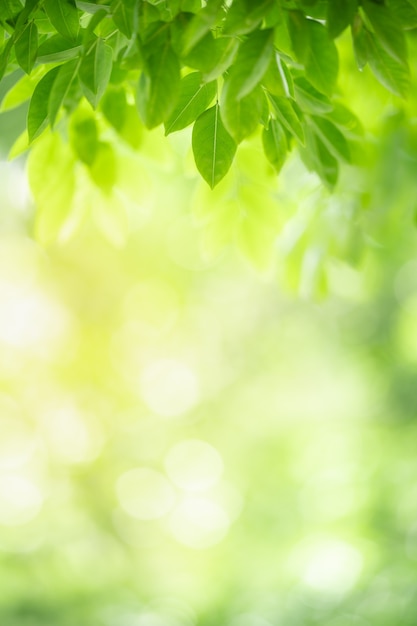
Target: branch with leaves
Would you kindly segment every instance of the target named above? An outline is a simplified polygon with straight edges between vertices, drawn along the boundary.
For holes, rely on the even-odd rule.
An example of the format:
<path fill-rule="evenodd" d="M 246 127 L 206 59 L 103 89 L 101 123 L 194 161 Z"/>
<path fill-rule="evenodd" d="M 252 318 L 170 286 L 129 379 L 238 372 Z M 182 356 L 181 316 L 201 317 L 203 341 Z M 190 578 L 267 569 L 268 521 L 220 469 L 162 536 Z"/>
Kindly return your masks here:
<path fill-rule="evenodd" d="M 335 41 L 346 29 L 350 29 L 354 55 L 359 69 L 368 64 L 378 80 L 395 95 L 402 97 L 408 92 L 409 76 L 405 31 L 417 27 L 417 0 L 206 0 L 101 0 L 85 2 L 76 0 L 0 0 L 0 24 L 3 43 L 0 55 L 0 75 L 10 77 L 2 108 L 10 108 L 30 98 L 27 121 L 27 148 L 32 145 L 47 127 L 63 129 L 78 159 L 95 172 L 107 148 L 100 138 L 94 113 L 83 118 L 79 116 L 80 103 L 87 101 L 93 110 L 103 116 L 123 139 L 135 146 L 135 125 L 143 124 L 148 130 L 164 124 L 166 136 L 193 124 L 192 147 L 197 168 L 212 189 L 226 175 L 233 161 L 238 144 L 261 127 L 263 148 L 267 159 L 278 173 L 291 147 L 297 145 L 307 166 L 318 173 L 324 183 L 331 188 L 336 184 L 340 162 L 355 162 L 355 143 L 361 135 L 361 125 L 337 93 L 338 53 Z"/>

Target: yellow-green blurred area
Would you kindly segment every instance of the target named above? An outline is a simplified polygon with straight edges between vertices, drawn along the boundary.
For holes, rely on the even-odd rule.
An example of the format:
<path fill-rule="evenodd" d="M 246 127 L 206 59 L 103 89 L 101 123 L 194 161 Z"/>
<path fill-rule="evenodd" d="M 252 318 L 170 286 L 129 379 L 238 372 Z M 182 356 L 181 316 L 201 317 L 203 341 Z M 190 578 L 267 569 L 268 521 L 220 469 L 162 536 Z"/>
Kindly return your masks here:
<path fill-rule="evenodd" d="M 335 194 L 329 194 L 294 154 L 277 180 L 262 161 L 258 136 L 242 144 L 230 174 L 213 193 L 196 176 L 186 131 L 167 140 L 160 129 L 144 134 L 139 151 L 127 149 L 109 135 L 118 179 L 111 193 L 96 190 L 57 133 L 43 135 L 33 149 L 48 143 L 51 157 L 36 169 L 35 157 L 2 163 L 0 170 L 0 626 L 415 626 L 417 549 L 417 242 L 414 227 L 417 164 L 416 160 L 415 93 L 405 105 L 383 91 L 370 76 L 358 75 L 348 54 L 342 58 L 341 85 L 368 131 L 367 169 L 345 167 Z M 60 193 L 68 184 L 77 184 L 76 202 L 61 221 Z M 32 176 L 35 201 L 43 187 L 42 210 L 37 212 L 26 180 Z M 59 170 L 59 185 L 50 175 Z"/>

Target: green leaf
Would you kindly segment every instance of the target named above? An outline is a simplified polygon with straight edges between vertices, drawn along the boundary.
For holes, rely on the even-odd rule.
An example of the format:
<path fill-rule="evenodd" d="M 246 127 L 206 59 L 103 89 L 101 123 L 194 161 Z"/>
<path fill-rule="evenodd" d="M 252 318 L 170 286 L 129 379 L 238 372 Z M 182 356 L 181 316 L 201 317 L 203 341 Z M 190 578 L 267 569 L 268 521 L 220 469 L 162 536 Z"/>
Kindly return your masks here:
<path fill-rule="evenodd" d="M 106 193 L 110 193 L 117 179 L 117 165 L 114 150 L 110 144 L 106 142 L 99 142 L 96 147 L 95 157 L 90 167 L 90 174 L 92 179 L 99 188 Z"/>
<path fill-rule="evenodd" d="M 80 63 L 79 59 L 75 59 L 67 62 L 59 67 L 59 71 L 53 84 L 51 90 L 48 103 L 48 116 L 51 127 L 53 127 L 58 113 L 65 100 L 73 81 L 77 75 Z"/>
<path fill-rule="evenodd" d="M 192 141 L 192 145 L 195 162 L 198 170 L 211 188 L 214 188 L 227 173 L 231 166 L 236 150 L 236 143 L 224 127 L 220 113 L 220 108 L 217 103 L 216 105 L 207 110 L 198 117 L 193 128 Z"/>
<path fill-rule="evenodd" d="M 2 49 L 0 55 L 0 80 L 2 79 L 7 69 L 8 64 L 10 55 L 14 42 L 14 37 L 12 36 L 7 39 L 7 40 Z"/>
<path fill-rule="evenodd" d="M 151 129 L 157 126 L 166 120 L 172 112 L 176 104 L 180 86 L 180 68 L 178 59 L 167 41 L 162 47 L 153 51 L 147 60 L 147 68 L 141 75 L 138 86 L 136 100 L 139 112 L 144 123 L 147 128 Z"/>
<path fill-rule="evenodd" d="M 219 77 L 232 65 L 238 50 L 238 41 L 233 38 L 221 38 L 221 37 L 214 40 L 214 48 L 209 67 L 203 70 L 203 78 L 205 82 L 209 82 Z"/>
<path fill-rule="evenodd" d="M 400 23 L 403 29 L 412 29 L 417 27 L 417 2 L 412 0 L 388 0 L 388 6 L 391 11 L 395 13 L 397 19 Z"/>
<path fill-rule="evenodd" d="M 389 90 L 396 95 L 403 97 L 407 95 L 410 77 L 408 67 L 395 59 L 383 48 L 373 34 L 368 32 L 367 34 L 368 58 L 369 63 L 372 70 L 377 79 Z"/>
<path fill-rule="evenodd" d="M 297 102 L 301 109 L 305 110 L 308 112 L 321 114 L 329 112 L 333 109 L 333 105 L 327 96 L 316 90 L 306 78 L 302 76 L 295 78 L 294 88 Z"/>
<path fill-rule="evenodd" d="M 300 153 L 303 160 L 308 168 L 317 172 L 324 184 L 332 190 L 337 182 L 339 169 L 337 160 L 327 149 L 319 137 L 306 125 L 306 149 L 302 149 Z"/>
<path fill-rule="evenodd" d="M 41 44 L 38 49 L 38 57 L 37 59 L 39 63 L 53 63 L 66 61 L 79 55 L 81 49 L 81 45 L 75 45 L 69 44 L 68 40 L 59 35 L 54 35 Z"/>
<path fill-rule="evenodd" d="M 303 145 L 305 141 L 303 127 L 299 118 L 290 99 L 283 97 L 279 97 L 268 93 L 269 98 L 274 112 L 282 124 L 295 138 L 298 141 Z"/>
<path fill-rule="evenodd" d="M 43 244 L 59 237 L 73 207 L 73 200 L 75 189 L 74 164 L 74 157 L 69 147 L 61 138 L 58 133 L 50 133 L 37 142 L 29 154 L 28 163 L 28 176 L 31 189 L 37 209 L 35 228 L 36 234 Z"/>
<path fill-rule="evenodd" d="M 350 151 L 348 143 L 341 131 L 329 120 L 323 117 L 311 116 L 310 120 L 316 133 L 331 154 L 338 159 L 350 163 L 351 159 Z"/>
<path fill-rule="evenodd" d="M 216 82 L 202 83 L 202 75 L 197 71 L 186 76 L 181 80 L 178 101 L 172 113 L 165 123 L 165 135 L 166 135 L 184 128 L 194 122 L 200 114 L 204 112 L 216 95 Z"/>
<path fill-rule="evenodd" d="M 116 131 L 120 132 L 125 123 L 127 106 L 126 92 L 122 87 L 110 89 L 106 92 L 101 101 L 101 108 L 106 118 L 115 129 Z"/>
<path fill-rule="evenodd" d="M 294 85 L 292 76 L 287 66 L 277 53 L 275 53 L 262 80 L 263 85 L 271 94 L 279 96 L 294 97 Z"/>
<path fill-rule="evenodd" d="M 262 79 L 269 65 L 273 50 L 273 38 L 274 32 L 272 28 L 267 30 L 260 30 L 250 34 L 246 40 L 241 44 L 235 61 L 230 71 L 229 76 L 236 94 L 236 99 L 239 100 L 250 93 L 254 88 Z"/>
<path fill-rule="evenodd" d="M 0 0 L 0 19 L 6 21 L 15 21 L 16 16 L 22 11 L 22 3 L 18 0 Z"/>
<path fill-rule="evenodd" d="M 138 8 L 139 4 L 138 0 L 112 0 L 111 7 L 113 20 L 116 25 L 123 34 L 130 39 L 134 33 L 136 33 L 138 29 Z"/>
<path fill-rule="evenodd" d="M 358 0 L 330 0 L 327 4 L 327 25 L 328 31 L 331 37 L 334 38 L 338 36 L 349 26 L 352 21 L 357 9 Z"/>
<path fill-rule="evenodd" d="M 97 38 L 82 59 L 79 70 L 79 75 L 84 94 L 92 106 L 96 108 L 108 85 L 112 68 L 112 49 L 106 44 L 102 38 Z"/>
<path fill-rule="evenodd" d="M 28 74 L 31 72 L 37 56 L 38 44 L 38 32 L 36 24 L 33 21 L 26 25 L 26 26 L 17 40 L 15 44 L 15 50 L 16 58 L 21 68 Z"/>
<path fill-rule="evenodd" d="M 268 128 L 264 128 L 262 134 L 262 141 L 265 155 L 276 171 L 276 173 L 280 171 L 286 159 L 288 148 L 288 146 L 285 132 L 279 122 L 275 119 L 271 119 Z"/>
<path fill-rule="evenodd" d="M 407 52 L 405 39 L 401 24 L 397 19 L 395 14 L 387 7 L 382 4 L 375 4 L 369 0 L 363 0 L 363 7 L 371 25 L 378 39 L 381 46 L 392 56 L 399 62 L 407 65 Z"/>
<path fill-rule="evenodd" d="M 228 9 L 223 31 L 225 34 L 238 35 L 244 35 L 254 30 L 268 13 L 271 8 L 274 4 L 274 0 L 258 0 L 256 3 L 251 0 L 242 0 L 239 2 L 234 2 Z"/>
<path fill-rule="evenodd" d="M 326 28 L 319 23 L 312 20 L 307 20 L 309 27 L 309 34 L 310 44 L 305 64 L 306 75 L 313 86 L 326 95 L 331 95 L 337 78 L 338 70 L 338 56 L 336 47 L 332 39 L 330 38 Z"/>
<path fill-rule="evenodd" d="M 74 0 L 45 0 L 44 5 L 47 15 L 52 24 L 61 35 L 66 39 L 70 41 L 76 40 L 79 32 L 79 17 L 77 8 Z"/>
<path fill-rule="evenodd" d="M 303 12 L 299 11 L 288 11 L 288 30 L 291 42 L 291 46 L 297 60 L 304 64 L 309 53 L 310 45 L 310 37 L 309 22 Z"/>
<path fill-rule="evenodd" d="M 237 99 L 232 80 L 227 80 L 224 84 L 221 95 L 221 116 L 225 127 L 236 142 L 239 143 L 255 131 L 261 121 L 265 99 L 264 93 L 260 87 L 255 88 L 254 90 L 243 98 Z"/>
<path fill-rule="evenodd" d="M 87 115 L 83 112 L 76 112 L 74 116 L 72 117 L 70 125 L 70 143 L 78 158 L 84 163 L 89 166 L 91 166 L 95 160 L 99 142 L 98 141 L 98 131 L 96 121 L 91 115 Z"/>
<path fill-rule="evenodd" d="M 39 82 L 35 88 L 29 106 L 27 123 L 29 140 L 31 143 L 46 128 L 48 121 L 48 106 L 49 96 L 56 78 L 60 70 L 60 67 L 55 67 L 48 72 Z"/>
<path fill-rule="evenodd" d="M 368 41 L 367 30 L 360 15 L 356 13 L 351 26 L 351 31 L 354 53 L 358 69 L 361 70 L 365 67 L 368 61 Z"/>
<path fill-rule="evenodd" d="M 198 42 L 213 28 L 217 21 L 222 4 L 222 0 L 212 0 L 208 4 L 195 15 L 185 29 L 182 40 L 182 46 L 183 54 L 187 55 Z"/>

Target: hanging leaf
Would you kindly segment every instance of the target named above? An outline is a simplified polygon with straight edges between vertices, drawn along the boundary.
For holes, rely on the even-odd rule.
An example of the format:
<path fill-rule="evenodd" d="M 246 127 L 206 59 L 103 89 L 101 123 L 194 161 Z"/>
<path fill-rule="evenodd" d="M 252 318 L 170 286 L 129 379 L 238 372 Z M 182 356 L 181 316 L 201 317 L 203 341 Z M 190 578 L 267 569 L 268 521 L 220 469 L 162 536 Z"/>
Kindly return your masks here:
<path fill-rule="evenodd" d="M 182 49 L 183 55 L 187 55 L 192 49 L 214 26 L 218 18 L 219 12 L 221 10 L 222 0 L 212 0 L 208 4 L 195 15 L 187 26 L 183 34 L 182 41 Z"/>
<path fill-rule="evenodd" d="M 23 70 L 28 74 L 31 72 L 37 56 L 38 44 L 38 32 L 36 24 L 32 21 L 25 27 L 15 44 L 15 49 L 16 59 Z"/>
<path fill-rule="evenodd" d="M 265 97 L 262 90 L 259 86 L 243 98 L 237 99 L 232 79 L 224 82 L 224 84 L 221 95 L 221 112 L 222 120 L 227 130 L 237 143 L 239 143 L 255 131 L 259 124 L 262 117 L 263 107 L 266 103 Z"/>
<path fill-rule="evenodd" d="M 368 41 L 367 30 L 360 15 L 356 14 L 353 20 L 351 27 L 352 40 L 356 62 L 359 70 L 362 70 L 366 65 L 368 61 Z"/>
<path fill-rule="evenodd" d="M 292 76 L 287 66 L 276 52 L 271 60 L 268 68 L 262 79 L 262 85 L 271 93 L 277 96 L 294 97 L 294 85 Z"/>
<path fill-rule="evenodd" d="M 46 13 L 51 23 L 55 27 L 59 34 L 69 41 L 74 41 L 77 39 L 79 31 L 79 16 L 75 0 L 45 0 L 44 5 Z"/>
<path fill-rule="evenodd" d="M 338 70 L 338 56 L 336 47 L 332 39 L 330 38 L 326 28 L 321 24 L 312 20 L 307 20 L 309 27 L 309 48 L 305 63 L 306 76 L 315 88 L 327 95 L 331 95 L 337 78 Z"/>
<path fill-rule="evenodd" d="M 350 163 L 351 161 L 351 157 L 348 143 L 342 132 L 329 120 L 325 118 L 311 115 L 310 120 L 316 133 L 331 154 L 338 159 Z"/>
<path fill-rule="evenodd" d="M 203 83 L 201 73 L 195 72 L 186 76 L 181 80 L 178 100 L 175 108 L 168 119 L 165 123 L 165 134 L 167 135 L 171 133 L 184 128 L 194 122 L 201 113 L 203 113 L 212 101 L 216 94 L 217 86 L 215 81 L 208 83 Z"/>
<path fill-rule="evenodd" d="M 98 131 L 95 119 L 91 115 L 87 115 L 81 111 L 76 113 L 72 116 L 69 131 L 71 146 L 79 159 L 88 166 L 91 166 L 95 160 L 99 143 L 98 138 Z"/>
<path fill-rule="evenodd" d="M 56 78 L 60 70 L 60 67 L 55 67 L 46 74 L 39 82 L 35 88 L 29 106 L 27 123 L 29 142 L 31 142 L 47 127 L 49 113 L 48 106 L 49 96 Z"/>
<path fill-rule="evenodd" d="M 400 63 L 407 65 L 407 54 L 405 38 L 401 25 L 396 16 L 389 8 L 384 5 L 377 5 L 369 0 L 363 0 L 363 7 L 366 15 L 378 39 L 381 46 Z"/>
<path fill-rule="evenodd" d="M 232 65 L 238 50 L 238 41 L 233 38 L 218 38 L 214 40 L 214 49 L 209 68 L 203 69 L 203 77 L 205 82 L 209 82 L 219 77 Z"/>
<path fill-rule="evenodd" d="M 258 31 L 249 35 L 247 39 L 241 44 L 235 61 L 229 75 L 229 79 L 233 84 L 233 88 L 236 93 L 236 99 L 239 100 L 250 93 L 254 88 L 262 79 L 270 63 L 273 50 L 273 29 Z"/>
<path fill-rule="evenodd" d="M 220 113 L 220 106 L 217 104 L 198 116 L 193 128 L 192 141 L 192 145 L 194 157 L 197 168 L 204 179 L 209 185 L 213 189 L 227 173 L 231 166 L 236 150 L 236 144 L 225 128 L 222 121 Z"/>
<path fill-rule="evenodd" d="M 327 3 L 327 26 L 329 34 L 332 38 L 336 38 L 350 25 L 357 10 L 358 0 L 332 0 Z"/>
<path fill-rule="evenodd" d="M 147 68 L 142 74 L 139 81 L 136 98 L 138 109 L 145 126 L 150 129 L 156 127 L 169 117 L 175 107 L 180 87 L 180 68 L 178 59 L 167 41 L 162 47 L 153 51 L 147 60 Z"/>
<path fill-rule="evenodd" d="M 77 75 L 80 63 L 80 59 L 75 59 L 67 62 L 59 67 L 59 70 L 52 86 L 48 103 L 48 112 L 49 122 L 52 128 L 53 127 L 59 111 L 64 102 L 66 97 L 70 90 L 72 84 Z"/>
<path fill-rule="evenodd" d="M 396 95 L 403 97 L 407 95 L 410 77 L 408 67 L 395 59 L 389 54 L 386 51 L 372 33 L 368 32 L 367 35 L 368 60 L 371 68 L 377 79 L 389 90 Z"/>
<path fill-rule="evenodd" d="M 305 77 L 301 76 L 295 79 L 295 91 L 297 103 L 299 104 L 302 109 L 308 112 L 321 114 L 329 112 L 333 109 L 333 105 L 327 96 L 326 96 L 313 87 L 313 86 Z"/>
<path fill-rule="evenodd" d="M 279 173 L 286 159 L 288 148 L 286 135 L 284 130 L 277 120 L 271 118 L 268 128 L 264 128 L 262 134 L 262 141 L 265 154 L 268 160 L 273 166 L 277 173 Z"/>
<path fill-rule="evenodd" d="M 274 4 L 274 0 L 258 0 L 258 2 L 252 2 L 252 0 L 243 0 L 240 2 L 235 2 L 229 7 L 224 26 L 224 33 L 229 35 L 244 35 L 254 30 L 268 13 L 271 8 Z"/>
<path fill-rule="evenodd" d="M 111 4 L 111 8 L 113 20 L 116 25 L 125 36 L 130 39 L 138 30 L 138 14 L 139 0 L 113 0 Z"/>
<path fill-rule="evenodd" d="M 268 93 L 269 98 L 274 112 L 282 124 L 297 141 L 304 145 L 304 134 L 303 127 L 299 118 L 290 99 L 282 97 L 278 97 Z"/>
<path fill-rule="evenodd" d="M 110 78 L 112 67 L 112 49 L 106 44 L 102 38 L 97 38 L 82 59 L 79 70 L 80 79 L 84 94 L 92 106 L 96 108 L 107 87 Z"/>

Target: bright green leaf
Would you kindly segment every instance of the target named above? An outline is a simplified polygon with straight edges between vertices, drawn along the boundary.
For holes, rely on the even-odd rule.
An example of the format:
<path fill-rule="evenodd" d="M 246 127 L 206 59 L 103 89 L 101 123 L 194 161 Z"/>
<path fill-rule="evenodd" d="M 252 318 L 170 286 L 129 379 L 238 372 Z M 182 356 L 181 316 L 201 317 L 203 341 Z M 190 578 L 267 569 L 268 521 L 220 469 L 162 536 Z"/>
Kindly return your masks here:
<path fill-rule="evenodd" d="M 351 157 L 348 142 L 340 130 L 329 120 L 325 118 L 316 116 L 311 116 L 310 120 L 316 133 L 331 154 L 336 158 L 351 163 Z"/>
<path fill-rule="evenodd" d="M 358 13 L 354 18 L 351 27 L 351 31 L 354 53 L 358 69 L 361 70 L 365 67 L 368 61 L 368 42 L 367 31 L 362 19 Z"/>
<path fill-rule="evenodd" d="M 175 108 L 165 123 L 165 133 L 166 135 L 186 127 L 195 121 L 200 114 L 204 112 L 216 95 L 216 82 L 202 83 L 202 75 L 197 71 L 186 76 L 181 80 L 179 96 Z"/>
<path fill-rule="evenodd" d="M 295 79 L 295 86 L 294 84 L 296 98 L 297 102 L 304 111 L 321 114 L 329 112 L 333 109 L 333 105 L 329 99 L 323 94 L 314 88 L 308 80 L 305 77 L 301 76 Z"/>
<path fill-rule="evenodd" d="M 290 99 L 283 97 L 278 97 L 271 94 L 267 94 L 271 103 L 275 114 L 284 127 L 302 144 L 304 144 L 304 134 L 303 127 L 299 118 Z"/>
<path fill-rule="evenodd" d="M 112 15 L 115 24 L 126 37 L 131 38 L 133 34 L 137 32 L 138 26 L 138 8 L 139 4 L 138 0 L 113 0 L 111 5 Z"/>
<path fill-rule="evenodd" d="M 336 47 L 332 39 L 330 38 L 326 28 L 321 24 L 311 20 L 307 20 L 309 27 L 309 35 L 310 43 L 308 52 L 305 63 L 306 76 L 316 89 L 327 95 L 331 95 L 334 86 L 336 82 L 338 71 L 338 55 Z"/>
<path fill-rule="evenodd" d="M 227 173 L 231 166 L 236 150 L 236 143 L 224 127 L 220 113 L 220 106 L 217 104 L 198 116 L 193 128 L 192 141 L 193 152 L 197 168 L 204 179 L 209 185 L 213 189 Z"/>
<path fill-rule="evenodd" d="M 264 151 L 267 158 L 277 172 L 280 171 L 286 159 L 288 148 L 286 135 L 282 127 L 277 120 L 271 118 L 268 128 L 264 128 L 262 134 L 262 139 Z"/>

